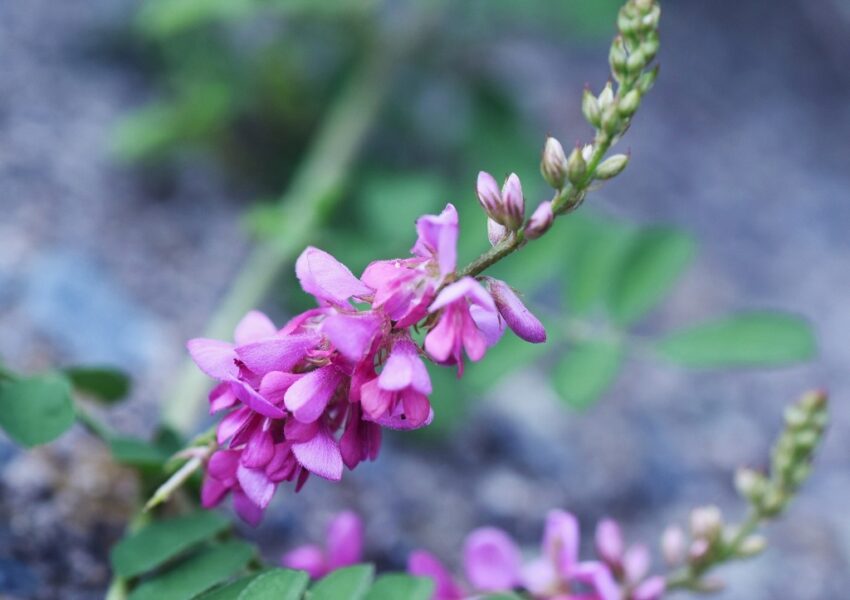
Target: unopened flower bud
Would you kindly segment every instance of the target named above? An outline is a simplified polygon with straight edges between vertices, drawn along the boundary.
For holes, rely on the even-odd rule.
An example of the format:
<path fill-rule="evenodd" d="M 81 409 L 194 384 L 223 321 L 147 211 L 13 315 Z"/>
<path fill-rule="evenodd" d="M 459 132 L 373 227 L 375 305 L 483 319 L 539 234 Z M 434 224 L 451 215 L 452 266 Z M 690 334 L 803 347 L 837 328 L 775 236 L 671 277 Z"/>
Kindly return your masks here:
<path fill-rule="evenodd" d="M 622 123 L 622 120 L 616 106 L 612 104 L 602 111 L 601 124 L 601 129 L 610 135 L 617 135 L 620 131 Z"/>
<path fill-rule="evenodd" d="M 648 62 L 653 60 L 657 54 L 660 46 L 660 40 L 657 32 L 651 30 L 642 42 L 640 48 Z"/>
<path fill-rule="evenodd" d="M 603 89 L 598 98 L 598 104 L 601 112 L 610 107 L 613 102 L 614 96 L 613 88 L 610 80 Z"/>
<path fill-rule="evenodd" d="M 671 525 L 666 528 L 663 533 L 661 539 L 661 549 L 665 560 L 671 566 L 679 565 L 685 559 L 686 543 L 685 534 L 681 528 L 675 525 Z"/>
<path fill-rule="evenodd" d="M 722 513 L 718 507 L 713 505 L 693 509 L 690 516 L 690 526 L 691 532 L 694 537 L 709 540 L 715 540 L 721 532 L 723 525 Z"/>
<path fill-rule="evenodd" d="M 608 158 L 599 165 L 596 170 L 595 178 L 601 180 L 605 180 L 613 178 L 623 171 L 627 165 L 629 158 L 626 154 L 617 154 Z"/>
<path fill-rule="evenodd" d="M 620 100 L 618 107 L 621 115 L 627 118 L 629 118 L 634 115 L 640 105 L 641 97 L 640 93 L 637 89 L 632 89 Z"/>
<path fill-rule="evenodd" d="M 598 128 L 601 122 L 601 115 L 599 103 L 597 99 L 589 89 L 585 88 L 582 99 L 582 112 L 589 123 L 593 126 Z"/>
<path fill-rule="evenodd" d="M 491 218 L 500 212 L 502 202 L 500 189 L 494 177 L 486 172 L 482 171 L 478 174 L 476 190 L 479 202 L 484 210 Z"/>
<path fill-rule="evenodd" d="M 796 429 L 800 428 L 806 425 L 808 418 L 807 412 L 802 408 L 793 404 L 785 409 L 784 416 L 786 424 L 789 428 Z"/>
<path fill-rule="evenodd" d="M 510 174 L 500 192 L 495 179 L 488 173 L 480 171 L 477 182 L 477 194 L 479 201 L 489 218 L 502 225 L 511 231 L 518 229 L 522 224 L 524 217 L 524 201 L 520 182 L 516 174 Z"/>
<path fill-rule="evenodd" d="M 525 238 L 532 240 L 538 238 L 546 232 L 551 227 L 554 217 L 551 201 L 544 201 L 537 207 L 529 220 L 528 224 L 525 229 Z"/>
<path fill-rule="evenodd" d="M 609 54 L 609 61 L 612 72 L 616 75 L 624 74 L 628 68 L 629 57 L 626 51 L 624 42 L 622 36 L 617 36 L 612 43 Z"/>
<path fill-rule="evenodd" d="M 657 64 L 654 68 L 640 75 L 637 81 L 636 87 L 642 95 L 646 94 L 653 86 L 657 78 L 659 70 L 659 66 Z"/>
<path fill-rule="evenodd" d="M 587 164 L 582 152 L 581 148 L 577 146 L 571 153 L 567 161 L 567 177 L 572 184 L 577 185 L 582 183 L 587 172 Z"/>
<path fill-rule="evenodd" d="M 688 560 L 692 563 L 697 564 L 706 559 L 711 549 L 711 544 L 706 538 L 699 538 L 693 541 L 693 542 L 688 550 Z"/>
<path fill-rule="evenodd" d="M 495 246 L 507 238 L 508 230 L 502 225 L 496 222 L 491 218 L 488 217 L 487 221 L 488 229 L 488 238 L 492 246 Z"/>
<path fill-rule="evenodd" d="M 660 6 L 656 4 L 649 9 L 640 20 L 640 27 L 646 30 L 653 31 L 657 29 L 660 20 L 661 10 Z"/>
<path fill-rule="evenodd" d="M 767 484 L 766 478 L 761 474 L 751 469 L 741 468 L 736 472 L 735 479 L 735 487 L 740 495 L 751 502 L 757 502 L 764 495 Z"/>
<path fill-rule="evenodd" d="M 625 67 L 628 72 L 632 74 L 635 74 L 639 72 L 648 64 L 648 60 L 641 48 L 638 48 L 629 55 Z"/>
<path fill-rule="evenodd" d="M 744 539 L 738 549 L 738 554 L 742 557 L 753 557 L 763 552 L 767 545 L 767 541 L 762 535 L 750 535 Z"/>
<path fill-rule="evenodd" d="M 545 180 L 555 189 L 559 190 L 563 187 L 566 180 L 567 170 L 567 160 L 561 143 L 555 138 L 550 136 L 546 141 L 541 162 L 541 172 Z"/>
<path fill-rule="evenodd" d="M 618 30 L 625 36 L 630 36 L 637 32 L 640 25 L 640 19 L 634 14 L 634 11 L 621 10 L 618 16 L 617 23 Z"/>

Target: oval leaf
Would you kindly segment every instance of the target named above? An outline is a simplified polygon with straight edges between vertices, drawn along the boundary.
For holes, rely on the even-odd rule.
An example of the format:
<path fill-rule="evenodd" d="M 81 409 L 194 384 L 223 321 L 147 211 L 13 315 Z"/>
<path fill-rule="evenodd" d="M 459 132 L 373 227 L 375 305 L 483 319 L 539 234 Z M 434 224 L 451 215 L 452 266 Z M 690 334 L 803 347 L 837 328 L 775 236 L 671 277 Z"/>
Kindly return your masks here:
<path fill-rule="evenodd" d="M 130 378 L 119 370 L 103 367 L 75 367 L 64 370 L 76 390 L 104 402 L 111 403 L 123 398 L 130 392 Z"/>
<path fill-rule="evenodd" d="M 155 468 L 164 465 L 171 455 L 161 448 L 149 442 L 137 438 L 116 436 L 111 438 L 109 441 L 110 450 L 114 459 L 118 462 L 129 466 Z"/>
<path fill-rule="evenodd" d="M 563 400 L 573 408 L 582 409 L 588 407 L 604 393 L 616 378 L 623 358 L 623 349 L 621 344 L 615 341 L 593 340 L 577 344 L 571 349 L 558 365 L 553 377 L 554 387 Z"/>
<path fill-rule="evenodd" d="M 118 575 L 129 578 L 149 571 L 197 544 L 214 536 L 228 527 L 229 521 L 213 512 L 202 511 L 181 517 L 155 522 L 126 537 L 113 547 L 110 553 L 112 567 Z"/>
<path fill-rule="evenodd" d="M 306 572 L 279 568 L 275 568 L 260 574 L 251 581 L 238 596 L 238 600 L 300 600 L 306 590 L 309 583 L 309 577 Z"/>
<path fill-rule="evenodd" d="M 57 438 L 74 424 L 75 414 L 70 385 L 65 377 L 54 374 L 45 375 L 16 379 L 0 383 L 0 425 L 14 441 L 28 447 L 47 443 Z"/>
<path fill-rule="evenodd" d="M 210 547 L 182 562 L 157 577 L 142 584 L 129 595 L 129 600 L 188 600 L 235 575 L 243 570 L 254 554 L 254 548 L 249 544 L 239 541 L 232 541 Z"/>
<path fill-rule="evenodd" d="M 366 600 L 430 600 L 434 587 L 433 580 L 426 578 L 414 577 L 403 574 L 393 573 L 379 577 L 375 584 L 366 596 Z"/>
<path fill-rule="evenodd" d="M 334 571 L 313 586 L 310 597 L 311 600 L 362 600 L 366 595 L 372 583 L 374 575 L 374 565 L 357 565 Z"/>
<path fill-rule="evenodd" d="M 609 298 L 609 309 L 614 321 L 621 325 L 627 325 L 642 317 L 664 297 L 691 261 L 695 252 L 695 243 L 691 237 L 681 232 L 666 228 L 647 228 L 637 234 L 626 250 L 612 285 Z"/>
<path fill-rule="evenodd" d="M 805 320 L 787 313 L 756 312 L 734 315 L 705 323 L 673 333 L 658 342 L 657 348 L 661 355 L 671 361 L 690 367 L 707 367 L 777 365 L 787 364 L 811 358 L 816 353 L 816 344 L 813 333 Z"/>

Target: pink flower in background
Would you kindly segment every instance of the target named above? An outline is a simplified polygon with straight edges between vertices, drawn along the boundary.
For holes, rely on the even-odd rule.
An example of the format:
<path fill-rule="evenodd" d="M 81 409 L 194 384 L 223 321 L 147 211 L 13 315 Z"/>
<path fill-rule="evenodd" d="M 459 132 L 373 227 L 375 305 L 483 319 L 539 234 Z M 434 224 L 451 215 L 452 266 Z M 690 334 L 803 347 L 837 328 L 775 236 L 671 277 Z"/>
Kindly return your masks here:
<path fill-rule="evenodd" d="M 666 586 L 665 578 L 659 576 L 647 577 L 649 573 L 651 560 L 649 550 L 644 544 L 634 544 L 626 549 L 619 524 L 610 519 L 604 519 L 597 525 L 595 541 L 597 555 L 608 566 L 615 578 L 631 591 L 627 598 L 629 600 L 658 600 L 664 593 Z"/>
<path fill-rule="evenodd" d="M 503 326 L 493 299 L 484 287 L 471 277 L 465 277 L 443 288 L 428 310 L 432 313 L 440 312 L 437 323 L 426 336 L 425 348 L 431 358 L 440 364 L 456 364 L 460 375 L 463 371 L 463 352 L 474 362 L 483 358 L 488 347 L 494 345 L 500 338 L 503 332 Z"/>
<path fill-rule="evenodd" d="M 293 569 L 304 570 L 314 579 L 320 578 L 337 569 L 353 565 L 361 562 L 363 551 L 363 523 L 354 512 L 346 511 L 339 514 L 333 519 L 328 527 L 324 548 L 317 545 L 304 545 L 284 554 L 281 560 L 282 566 Z"/>

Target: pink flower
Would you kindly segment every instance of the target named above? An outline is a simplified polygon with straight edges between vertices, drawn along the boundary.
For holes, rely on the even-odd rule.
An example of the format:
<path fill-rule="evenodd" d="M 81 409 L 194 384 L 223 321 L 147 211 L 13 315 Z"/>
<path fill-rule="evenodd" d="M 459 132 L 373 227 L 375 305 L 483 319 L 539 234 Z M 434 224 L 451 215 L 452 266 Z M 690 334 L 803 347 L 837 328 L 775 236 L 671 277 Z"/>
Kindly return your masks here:
<path fill-rule="evenodd" d="M 533 343 L 541 343 L 546 341 L 546 332 L 542 324 L 526 307 L 511 287 L 503 281 L 487 277 L 490 293 L 501 316 L 513 332 L 523 340 Z"/>
<path fill-rule="evenodd" d="M 614 521 L 610 519 L 604 519 L 597 525 L 595 541 L 597 554 L 609 568 L 616 579 L 632 590 L 627 600 L 658 600 L 664 593 L 666 586 L 664 578 L 659 576 L 647 577 L 650 569 L 650 554 L 648 548 L 642 544 L 636 544 L 626 548 L 624 543 L 620 526 Z"/>
<path fill-rule="evenodd" d="M 437 323 L 426 336 L 425 349 L 434 361 L 444 364 L 457 364 L 459 375 L 463 370 L 463 351 L 473 361 L 479 361 L 484 355 L 488 347 L 496 343 L 504 331 L 493 297 L 472 277 L 464 277 L 444 288 L 428 309 L 432 314 L 441 311 Z"/>
<path fill-rule="evenodd" d="M 315 545 L 304 545 L 284 554 L 281 560 L 282 566 L 293 569 L 304 570 L 314 579 L 320 578 L 335 570 L 356 564 L 362 560 L 363 550 L 363 523 L 354 512 L 346 511 L 337 515 L 330 524 L 327 531 L 325 549 Z"/>
<path fill-rule="evenodd" d="M 416 226 L 418 238 L 411 251 L 414 255 L 436 262 L 440 276 L 444 277 L 455 271 L 457 259 L 457 243 L 459 231 L 457 211 L 452 204 L 448 204 L 440 215 L 426 215 L 417 219 Z"/>
<path fill-rule="evenodd" d="M 416 346 L 410 339 L 402 338 L 394 343 L 390 354 L 380 374 L 360 387 L 360 402 L 365 418 L 394 429 L 413 429 L 421 427 L 431 422 L 433 415 L 428 397 L 432 390 L 430 378 Z"/>
<path fill-rule="evenodd" d="M 478 176 L 477 183 L 477 193 L 479 201 L 489 218 L 498 224 L 504 226 L 507 230 L 515 231 L 522 225 L 524 218 L 524 199 L 520 181 L 516 174 L 512 173 L 509 175 L 500 191 L 496 180 L 488 173 L 481 171 Z"/>

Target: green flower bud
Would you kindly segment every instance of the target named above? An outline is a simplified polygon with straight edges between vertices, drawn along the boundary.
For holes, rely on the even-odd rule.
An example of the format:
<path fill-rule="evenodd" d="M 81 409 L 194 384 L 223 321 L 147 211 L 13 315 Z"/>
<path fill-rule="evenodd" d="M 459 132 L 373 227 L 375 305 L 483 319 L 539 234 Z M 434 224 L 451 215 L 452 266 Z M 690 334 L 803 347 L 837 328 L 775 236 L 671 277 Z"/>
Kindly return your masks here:
<path fill-rule="evenodd" d="M 718 539 L 723 527 L 723 518 L 720 509 L 716 506 L 712 505 L 693 509 L 690 515 L 690 525 L 691 533 L 694 537 L 711 541 Z"/>
<path fill-rule="evenodd" d="M 620 101 L 618 105 L 619 111 L 622 116 L 629 118 L 634 115 L 638 108 L 641 100 L 641 96 L 639 90 L 633 89 L 628 92 Z"/>
<path fill-rule="evenodd" d="M 605 180 L 613 178 L 623 171 L 628 163 L 629 157 L 624 154 L 617 154 L 608 158 L 598 166 L 595 174 L 595 178 L 601 180 Z"/>
<path fill-rule="evenodd" d="M 648 62 L 654 59 L 660 47 L 660 40 L 657 32 L 651 30 L 641 44 L 640 49 L 646 58 Z"/>
<path fill-rule="evenodd" d="M 589 89 L 585 88 L 582 99 L 582 112 L 589 123 L 593 126 L 597 128 L 600 126 L 601 120 L 601 114 L 599 102 Z"/>
<path fill-rule="evenodd" d="M 617 35 L 612 44 L 609 55 L 609 61 L 612 72 L 617 76 L 621 76 L 627 73 L 629 59 L 622 36 Z"/>
<path fill-rule="evenodd" d="M 657 65 L 652 69 L 642 74 L 637 81 L 636 87 L 642 95 L 646 94 L 653 86 L 657 78 L 659 70 L 659 66 Z"/>
<path fill-rule="evenodd" d="M 746 558 L 753 557 L 763 552 L 767 545 L 767 539 L 760 535 L 749 535 L 741 543 L 738 549 L 738 556 Z"/>
<path fill-rule="evenodd" d="M 735 473 L 735 487 L 740 495 L 752 503 L 757 503 L 760 498 L 762 498 L 767 488 L 767 481 L 764 475 L 751 469 L 741 468 Z"/>
<path fill-rule="evenodd" d="M 567 177 L 570 182 L 575 185 L 578 185 L 582 183 L 587 172 L 587 164 L 580 147 L 575 147 L 567 160 Z"/>
<path fill-rule="evenodd" d="M 631 74 L 637 74 L 645 68 L 649 62 L 646 55 L 643 52 L 641 48 L 638 48 L 628 56 L 626 63 L 626 71 Z"/>
<path fill-rule="evenodd" d="M 613 104 L 614 98 L 614 94 L 613 89 L 610 80 L 605 86 L 600 94 L 598 98 L 598 104 L 600 111 L 605 111 Z"/>

